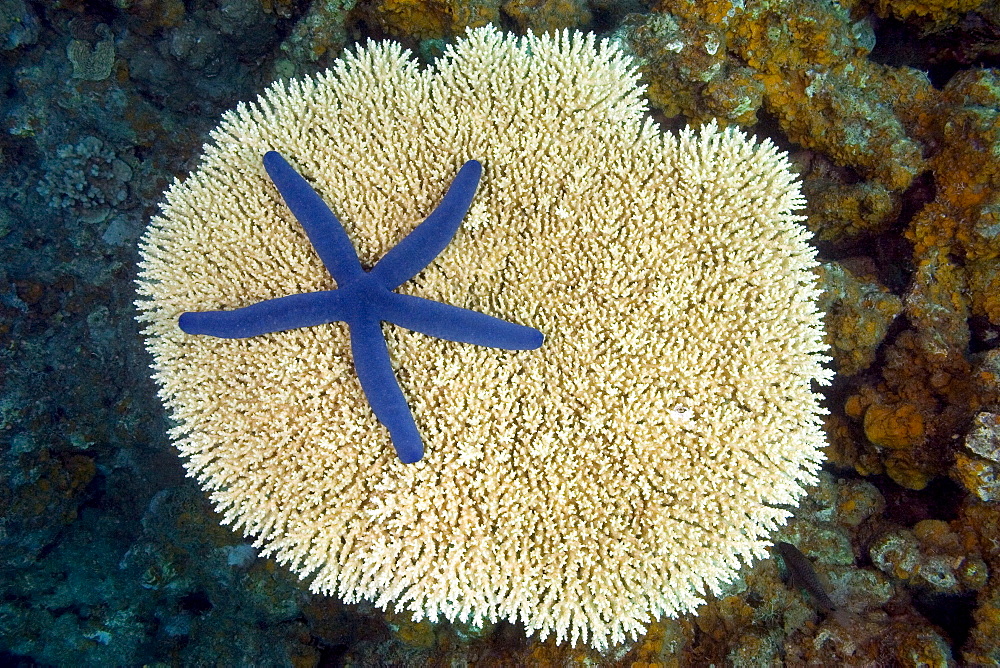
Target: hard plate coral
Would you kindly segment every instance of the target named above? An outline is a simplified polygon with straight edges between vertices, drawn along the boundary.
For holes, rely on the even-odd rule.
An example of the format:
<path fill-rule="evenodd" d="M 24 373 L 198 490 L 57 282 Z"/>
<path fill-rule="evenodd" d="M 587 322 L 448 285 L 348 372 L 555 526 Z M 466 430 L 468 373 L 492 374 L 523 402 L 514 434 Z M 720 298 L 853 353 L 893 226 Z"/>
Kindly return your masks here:
<path fill-rule="evenodd" d="M 768 533 L 783 523 L 819 468 L 823 439 L 813 381 L 827 381 L 812 248 L 794 210 L 804 204 L 787 161 L 774 147 L 713 126 L 669 136 L 644 116 L 643 91 L 632 63 L 612 44 L 581 35 L 516 38 L 482 27 L 456 43 L 431 68 L 423 69 L 396 44 L 368 44 L 316 78 L 276 84 L 257 100 L 226 115 L 194 174 L 172 186 L 143 240 L 139 306 L 163 399 L 178 423 L 172 432 L 190 474 L 199 479 L 225 518 L 323 592 L 411 611 L 416 619 L 522 620 L 529 629 L 602 648 L 640 633 L 653 618 L 690 611 L 752 558 L 767 556 Z M 237 308 L 286 295 L 337 288 L 262 167 L 262 156 L 272 149 L 287 157 L 338 216 L 367 270 L 433 210 L 463 163 L 481 161 L 484 173 L 464 224 L 438 258 L 397 291 L 535 327 L 547 337 L 538 351 L 507 351 L 448 341 L 386 325 L 384 332 L 395 371 L 426 445 L 420 463 L 402 465 L 369 407 L 352 366 L 347 328 L 338 322 L 236 340 L 188 335 L 177 327 L 182 312 Z"/>

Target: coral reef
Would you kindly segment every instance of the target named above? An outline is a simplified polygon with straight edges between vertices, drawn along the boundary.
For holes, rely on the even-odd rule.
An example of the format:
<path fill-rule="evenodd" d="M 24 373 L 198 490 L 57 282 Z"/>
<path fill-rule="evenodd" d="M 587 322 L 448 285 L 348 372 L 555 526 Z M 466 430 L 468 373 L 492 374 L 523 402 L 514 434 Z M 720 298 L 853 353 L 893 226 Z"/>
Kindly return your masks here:
<path fill-rule="evenodd" d="M 621 35 L 647 64 L 650 101 L 670 117 L 681 113 L 696 122 L 719 116 L 735 123 L 752 124 L 761 108 L 775 117 L 786 137 L 804 147 L 822 153 L 840 165 L 849 166 L 893 191 L 904 190 L 924 167 L 920 144 L 913 139 L 896 107 L 900 104 L 899 89 L 905 87 L 908 97 L 929 95 L 930 84 L 915 71 L 888 72 L 866 59 L 875 41 L 869 23 L 851 21 L 846 9 L 825 0 L 739 4 L 722 1 L 705 4 L 674 0 L 662 0 L 651 17 L 638 17 L 623 27 Z"/>
<path fill-rule="evenodd" d="M 1000 663 L 1000 459 L 1000 269 L 1000 5 L 979 0 L 552 1 L 352 0 L 116 0 L 112 2 L 0 0 L 0 387 L 0 664 L 157 665 L 215 663 L 238 665 L 566 665 L 639 666 L 808 664 L 993 665 Z M 412 621 L 303 591 L 293 577 L 224 528 L 177 464 L 132 317 L 135 241 L 173 177 L 187 172 L 222 111 L 254 96 L 273 80 L 322 70 L 349 44 L 393 36 L 429 59 L 467 27 L 491 21 L 514 30 L 578 27 L 617 37 L 640 58 L 656 119 L 671 127 L 710 122 L 742 126 L 792 151 L 809 205 L 805 212 L 823 260 L 828 334 L 839 378 L 827 393 L 828 461 L 820 481 L 791 524 L 772 538 L 793 544 L 809 559 L 837 609 L 818 611 L 807 594 L 783 582 L 778 562 L 764 558 L 691 616 L 652 623 L 644 636 L 600 654 L 579 647 L 527 640 L 523 628 L 503 622 L 477 629 Z"/>
<path fill-rule="evenodd" d="M 55 209 L 69 209 L 88 223 L 100 223 L 107 219 L 113 209 L 124 204 L 129 194 L 128 184 L 132 177 L 132 169 L 126 162 L 120 159 L 96 137 L 88 136 L 74 145 L 66 144 L 57 149 L 54 158 L 43 162 L 44 178 L 37 188 L 38 193 L 45 199 L 48 206 Z"/>
<path fill-rule="evenodd" d="M 378 0 L 359 6 L 359 13 L 383 34 L 409 45 L 421 40 L 421 51 L 438 52 L 443 40 L 460 36 L 468 27 L 480 27 L 490 23 L 497 25 L 507 23 L 522 33 L 532 31 L 538 34 L 566 28 L 586 28 L 592 24 L 596 11 L 607 17 L 618 16 L 631 9 L 643 9 L 639 1 L 590 3 L 585 0 Z"/>
<path fill-rule="evenodd" d="M 490 23 L 498 23 L 500 19 L 500 0 L 387 0 L 378 0 L 370 5 L 365 12 L 369 19 L 387 35 L 398 39 L 435 40 L 459 35 L 468 27 L 477 27 Z"/>
<path fill-rule="evenodd" d="M 892 191 L 879 182 L 870 180 L 857 180 L 850 169 L 836 166 L 822 156 L 816 155 L 807 156 L 800 153 L 797 157 L 803 162 L 804 193 L 810 205 L 806 213 L 806 224 L 816 235 L 817 240 L 832 247 L 849 249 L 852 244 L 886 233 L 901 211 L 901 193 Z"/>
<path fill-rule="evenodd" d="M 954 23 L 964 14 L 986 4 L 986 0 L 875 0 L 873 8 L 877 15 L 884 18 L 889 16 L 904 20 L 919 22 L 925 30 L 931 30 L 934 24 L 941 24 Z"/>
<path fill-rule="evenodd" d="M 506 0 L 502 5 L 502 11 L 513 20 L 521 32 L 533 31 L 538 33 L 565 28 L 574 28 L 590 24 L 592 17 L 591 13 L 585 0 Z"/>
<path fill-rule="evenodd" d="M 275 65 L 276 78 L 289 77 L 296 74 L 310 73 L 330 64 L 339 54 L 347 42 L 347 34 L 345 26 L 347 17 L 357 4 L 357 0 L 319 0 L 311 3 L 306 13 L 296 21 L 291 33 L 282 42 L 280 46 L 283 56 Z"/>
<path fill-rule="evenodd" d="M 12 51 L 22 46 L 34 44 L 37 40 L 39 35 L 39 23 L 37 17 L 25 0 L 0 0 L 0 51 Z"/>
<path fill-rule="evenodd" d="M 842 264 L 828 263 L 819 268 L 820 284 L 824 292 L 820 302 L 820 308 L 825 314 L 826 339 L 831 349 L 838 373 L 845 376 L 854 375 L 866 369 L 875 361 L 876 351 L 883 342 L 890 325 L 902 309 L 902 301 L 873 279 L 867 282 L 858 277 Z"/>

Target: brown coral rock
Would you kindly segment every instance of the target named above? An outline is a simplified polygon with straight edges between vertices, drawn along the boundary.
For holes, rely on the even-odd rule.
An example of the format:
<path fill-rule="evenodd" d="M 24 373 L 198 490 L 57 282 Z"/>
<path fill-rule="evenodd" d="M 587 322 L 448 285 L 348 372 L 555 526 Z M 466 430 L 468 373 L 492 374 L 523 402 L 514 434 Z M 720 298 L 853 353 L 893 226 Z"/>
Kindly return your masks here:
<path fill-rule="evenodd" d="M 503 11 L 516 22 L 520 31 L 525 32 L 530 30 L 536 32 L 543 32 L 566 28 L 578 28 L 591 22 L 591 15 L 585 0 L 508 0 L 502 4 Z"/>
<path fill-rule="evenodd" d="M 853 375 L 869 367 L 891 324 L 902 309 L 901 300 L 876 282 L 863 280 L 838 263 L 825 263 L 819 269 L 821 285 L 824 291 L 820 301 L 820 309 L 825 313 L 826 339 L 830 345 L 838 372 L 844 375 Z"/>
<path fill-rule="evenodd" d="M 858 181 L 849 169 L 837 167 L 821 156 L 817 155 L 808 161 L 808 169 L 803 173 L 804 183 L 803 190 L 809 204 L 806 225 L 816 234 L 818 239 L 842 246 L 887 231 L 900 213 L 900 196 L 875 180 Z"/>
<path fill-rule="evenodd" d="M 1000 499 L 1000 472 L 994 463 L 978 457 L 969 456 L 963 453 L 957 453 L 954 467 L 955 476 L 965 489 L 974 494 L 980 499 L 988 502 Z"/>
<path fill-rule="evenodd" d="M 652 104 L 668 116 L 682 115 L 694 122 L 707 122 L 712 119 L 745 125 L 756 123 L 756 114 L 762 103 L 763 85 L 756 79 L 752 70 L 740 64 L 727 52 L 725 33 L 722 26 L 714 25 L 700 16 L 690 13 L 673 14 L 663 13 L 647 16 L 631 16 L 621 29 L 632 50 L 642 59 L 644 77 L 650 82 L 647 94 Z"/>
<path fill-rule="evenodd" d="M 377 0 L 366 9 L 372 23 L 382 28 L 387 34 L 402 39 L 441 39 L 459 34 L 467 27 L 477 27 L 500 22 L 499 0 L 476 0 L 469 2 L 458 0 Z"/>
<path fill-rule="evenodd" d="M 311 4 L 307 13 L 298 20 L 292 32 L 282 43 L 281 49 L 292 62 L 323 62 L 338 54 L 343 47 L 347 39 L 345 23 L 347 16 L 357 4 L 357 0 L 321 0 Z"/>
<path fill-rule="evenodd" d="M 958 452 L 954 467 L 954 477 L 970 492 L 983 501 L 992 501 L 1000 499 L 1000 447 L 1000 415 L 990 412 L 982 412 L 977 415 L 970 430 L 965 439 L 965 446 L 969 452 Z"/>
<path fill-rule="evenodd" d="M 981 412 L 974 418 L 972 427 L 966 437 L 965 442 L 966 447 L 978 456 L 1000 463 L 1000 414 L 992 412 Z"/>
<path fill-rule="evenodd" d="M 927 110 L 938 99 L 926 76 L 914 70 L 886 68 L 867 59 L 875 37 L 866 23 L 854 23 L 844 7 L 819 0 L 743 4 L 720 0 L 698 4 L 687 0 L 661 0 L 652 16 L 632 18 L 621 30 L 626 42 L 646 63 L 643 69 L 650 86 L 650 101 L 669 116 L 683 114 L 691 120 L 705 122 L 711 117 L 739 124 L 754 123 L 761 104 L 776 117 L 785 135 L 803 147 L 819 152 L 877 182 L 890 191 L 903 191 L 925 167 L 919 131 Z"/>
<path fill-rule="evenodd" d="M 963 13 L 973 10 L 986 3 L 986 0 L 875 0 L 874 7 L 877 14 L 882 17 L 891 17 L 923 23 L 937 24 L 953 22 Z"/>
<path fill-rule="evenodd" d="M 868 177 L 876 179 L 892 190 L 904 190 L 924 167 L 920 145 L 910 137 L 894 109 L 899 100 L 892 98 L 881 83 L 886 71 L 865 59 L 872 43 L 865 33 L 856 32 L 846 11 L 837 5 L 816 1 L 795 3 L 794 10 L 783 3 L 753 5 L 731 23 L 729 39 L 733 52 L 751 67 L 765 87 L 765 107 L 775 114 L 788 137 L 803 146 L 827 154 L 839 164 L 852 166 Z"/>
<path fill-rule="evenodd" d="M 874 444 L 888 448 L 906 448 L 920 443 L 925 435 L 922 416 L 913 405 L 907 404 L 893 406 L 875 405 L 870 406 L 864 416 L 864 426 L 866 437 Z"/>

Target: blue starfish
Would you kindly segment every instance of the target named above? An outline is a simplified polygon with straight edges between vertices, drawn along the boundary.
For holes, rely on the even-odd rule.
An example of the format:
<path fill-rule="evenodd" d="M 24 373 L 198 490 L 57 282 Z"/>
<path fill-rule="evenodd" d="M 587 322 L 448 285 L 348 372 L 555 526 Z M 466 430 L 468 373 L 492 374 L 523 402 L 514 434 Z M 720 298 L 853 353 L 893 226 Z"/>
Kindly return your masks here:
<path fill-rule="evenodd" d="M 541 331 L 470 310 L 418 297 L 395 293 L 394 290 L 420 272 L 449 244 L 471 204 L 483 169 L 475 160 L 464 163 L 435 211 L 385 255 L 369 272 L 364 270 L 351 242 L 339 220 L 310 185 L 278 152 L 270 151 L 263 156 L 263 165 L 294 216 L 302 225 L 312 245 L 337 284 L 337 289 L 279 297 L 229 311 L 186 312 L 179 317 L 179 326 L 186 334 L 200 334 L 223 338 L 246 338 L 274 332 L 341 321 L 349 325 L 353 360 L 363 390 L 377 418 L 385 425 L 401 462 L 414 463 L 423 457 L 423 444 L 405 398 L 391 368 L 389 354 L 380 323 L 385 321 L 438 338 L 512 350 L 539 348 L 544 338 Z"/>

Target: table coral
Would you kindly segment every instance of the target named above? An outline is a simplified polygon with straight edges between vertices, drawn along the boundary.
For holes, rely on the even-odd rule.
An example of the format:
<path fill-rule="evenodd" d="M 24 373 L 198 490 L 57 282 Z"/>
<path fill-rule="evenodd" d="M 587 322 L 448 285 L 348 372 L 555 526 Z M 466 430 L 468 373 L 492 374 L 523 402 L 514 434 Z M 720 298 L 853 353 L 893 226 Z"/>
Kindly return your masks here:
<path fill-rule="evenodd" d="M 425 269 L 450 243 L 470 208 L 483 169 L 474 159 L 463 166 L 436 208 L 368 271 L 362 268 L 352 243 L 339 220 L 303 177 L 275 150 L 263 155 L 264 167 L 289 209 L 303 228 L 313 248 L 337 284 L 337 290 L 306 292 L 266 300 L 233 310 L 187 312 L 180 315 L 177 323 L 184 333 L 225 338 L 250 338 L 300 328 L 344 321 L 350 329 L 353 365 L 371 408 L 389 434 L 402 463 L 415 463 L 423 457 L 423 445 L 407 403 L 395 378 L 380 323 L 388 322 L 446 340 L 513 350 L 539 348 L 544 338 L 540 331 L 478 312 L 393 291 Z"/>
<path fill-rule="evenodd" d="M 794 209 L 802 202 L 788 160 L 769 142 L 758 144 L 732 128 L 664 134 L 643 113 L 645 105 L 632 63 L 613 43 L 571 33 L 518 39 L 489 28 L 472 31 L 425 70 L 396 44 L 368 45 L 318 77 L 273 86 L 258 102 L 226 115 L 196 172 L 170 189 L 144 240 L 139 304 L 165 401 L 182 423 L 174 433 L 191 473 L 203 482 L 228 522 L 244 529 L 321 592 L 469 624 L 520 619 L 529 631 L 603 649 L 635 637 L 652 619 L 694 609 L 706 587 L 715 591 L 735 576 L 739 563 L 764 554 L 767 533 L 781 525 L 820 465 L 820 406 L 812 385 L 827 381 L 812 250 Z M 375 265 L 370 277 L 408 241 L 413 224 L 432 210 L 453 177 L 470 200 L 481 162 L 484 180 L 460 232 L 442 254 L 404 286 L 408 296 L 443 302 L 537 328 L 547 338 L 534 353 L 497 351 L 386 327 L 384 333 L 402 385 L 427 450 L 421 463 L 401 467 L 360 389 L 346 333 L 337 324 L 320 324 L 241 340 L 191 336 L 179 314 L 237 308 L 294 294 L 348 289 L 312 232 L 309 215 L 292 218 L 274 201 L 288 189 L 271 165 L 278 150 L 294 158 L 317 210 L 335 206 L 361 266 Z"/>

